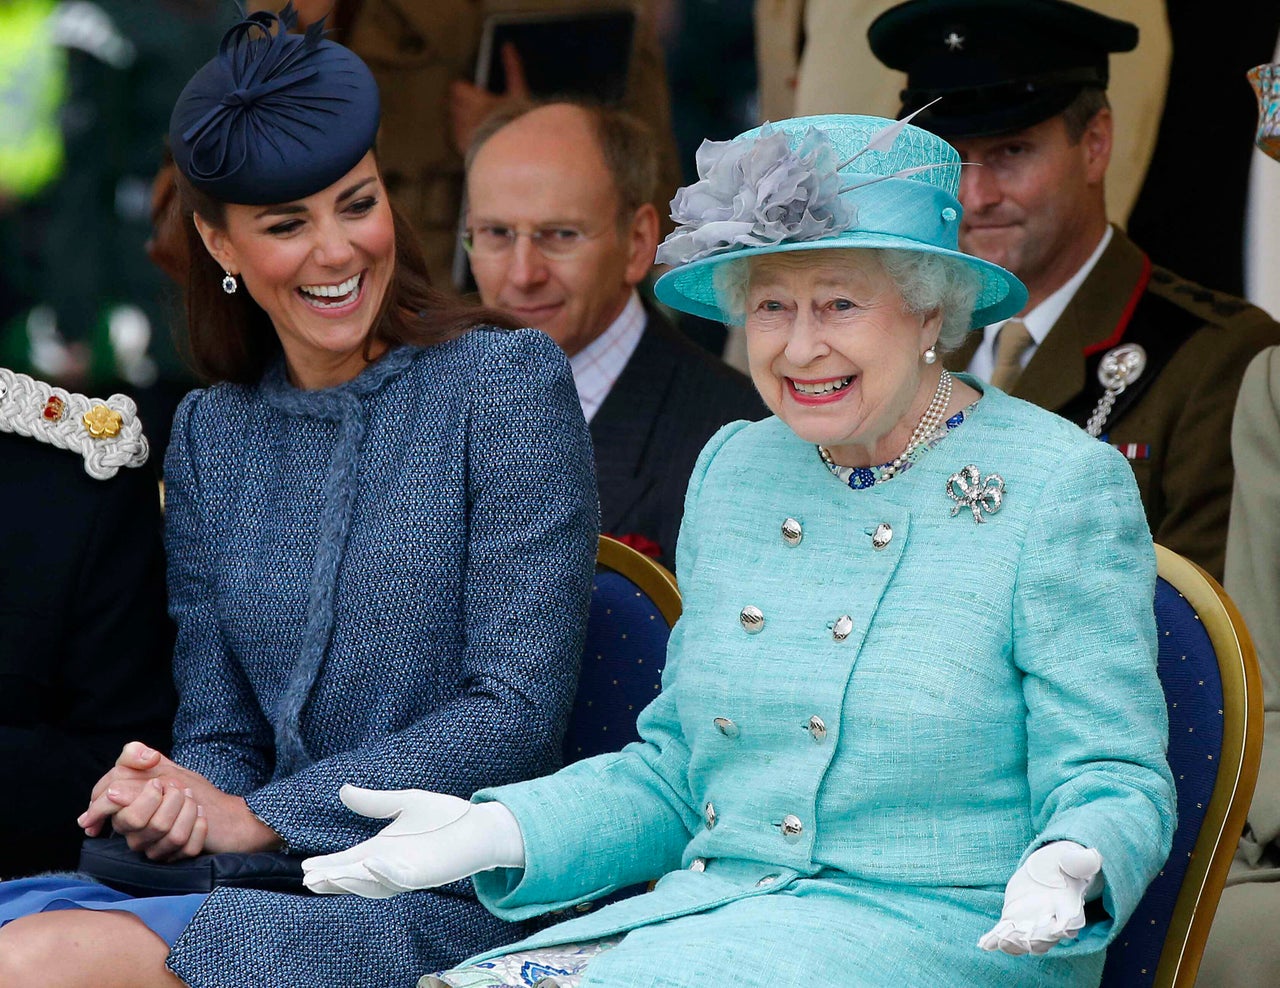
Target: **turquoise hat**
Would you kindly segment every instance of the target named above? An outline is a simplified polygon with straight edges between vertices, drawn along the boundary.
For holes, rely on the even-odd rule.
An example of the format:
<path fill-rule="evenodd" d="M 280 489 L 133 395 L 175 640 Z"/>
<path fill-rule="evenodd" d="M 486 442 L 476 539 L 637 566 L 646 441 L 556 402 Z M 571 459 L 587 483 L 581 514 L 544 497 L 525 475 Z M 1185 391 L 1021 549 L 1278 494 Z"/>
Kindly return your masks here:
<path fill-rule="evenodd" d="M 942 139 L 907 122 L 862 115 L 823 115 L 785 120 L 753 129 L 728 142 L 704 141 L 697 154 L 698 181 L 679 190 L 672 202 L 672 218 L 679 226 L 659 247 L 656 262 L 673 266 L 655 283 L 656 298 L 673 308 L 718 321 L 730 321 L 718 306 L 712 278 L 715 267 L 725 261 L 786 251 L 863 248 L 893 249 L 955 257 L 978 274 L 980 285 L 971 326 L 984 326 L 1018 313 L 1027 303 L 1027 290 L 1015 276 L 999 266 L 959 251 L 957 240 L 962 208 L 957 198 L 960 168 L 959 153 Z"/>

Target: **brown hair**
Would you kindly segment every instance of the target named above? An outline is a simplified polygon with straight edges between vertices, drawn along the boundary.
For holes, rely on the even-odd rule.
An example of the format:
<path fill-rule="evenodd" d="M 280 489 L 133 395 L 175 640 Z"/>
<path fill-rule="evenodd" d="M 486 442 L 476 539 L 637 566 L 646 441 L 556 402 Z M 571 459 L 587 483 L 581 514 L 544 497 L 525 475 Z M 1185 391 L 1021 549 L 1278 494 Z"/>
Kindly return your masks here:
<path fill-rule="evenodd" d="M 627 219 L 641 206 L 651 201 L 657 183 L 658 161 L 652 134 L 646 124 L 631 114 L 614 108 L 577 100 L 555 100 L 541 101 L 521 100 L 501 108 L 489 116 L 476 130 L 465 156 L 465 166 L 468 173 L 480 148 L 501 129 L 536 109 L 554 105 L 572 106 L 586 114 L 619 198 L 620 212 Z"/>
<path fill-rule="evenodd" d="M 193 222 L 194 213 L 216 228 L 225 229 L 225 205 L 197 189 L 179 171 L 177 178 L 190 257 L 185 294 L 188 333 L 180 348 L 198 375 L 208 382 L 256 383 L 282 348 L 268 315 L 244 290 L 228 295 L 220 288 L 224 273 L 205 247 Z M 507 329 L 519 328 L 517 322 L 506 314 L 459 299 L 432 287 L 417 236 L 401 212 L 391 203 L 395 242 L 395 259 L 390 283 L 365 345 L 366 360 L 374 337 L 391 345 L 404 344 L 426 347 L 455 338 L 482 324 Z"/>
<path fill-rule="evenodd" d="M 1105 89 L 1090 86 L 1081 90 L 1062 112 L 1069 143 L 1073 145 L 1079 144 L 1089 124 L 1100 111 L 1111 107 Z"/>

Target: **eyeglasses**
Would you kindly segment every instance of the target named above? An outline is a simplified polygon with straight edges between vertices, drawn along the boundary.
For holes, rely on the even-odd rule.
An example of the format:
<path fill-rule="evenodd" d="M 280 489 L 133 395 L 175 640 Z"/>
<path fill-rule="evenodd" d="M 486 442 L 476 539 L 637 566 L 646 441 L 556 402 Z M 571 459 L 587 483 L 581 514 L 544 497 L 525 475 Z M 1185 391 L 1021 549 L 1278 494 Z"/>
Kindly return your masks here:
<path fill-rule="evenodd" d="M 463 247 L 469 254 L 486 257 L 495 257 L 504 255 L 511 251 L 520 236 L 528 236 L 533 247 L 547 259 L 560 259 L 570 256 L 588 240 L 596 238 L 601 234 L 588 234 L 577 228 L 565 226 L 546 226 L 527 231 L 496 224 L 488 224 L 464 230 L 462 237 Z"/>

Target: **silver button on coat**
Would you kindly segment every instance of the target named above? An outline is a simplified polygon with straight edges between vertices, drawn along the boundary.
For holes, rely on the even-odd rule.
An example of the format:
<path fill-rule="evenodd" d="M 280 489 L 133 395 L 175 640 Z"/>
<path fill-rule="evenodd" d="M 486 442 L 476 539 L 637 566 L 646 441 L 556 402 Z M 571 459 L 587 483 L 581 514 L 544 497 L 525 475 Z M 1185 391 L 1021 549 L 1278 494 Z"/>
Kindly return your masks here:
<path fill-rule="evenodd" d="M 784 540 L 789 546 L 796 546 L 800 544 L 803 538 L 803 530 L 801 525 L 796 519 L 788 517 L 783 523 L 781 527 L 781 533 Z"/>
<path fill-rule="evenodd" d="M 824 720 L 815 714 L 809 718 L 806 728 L 814 740 L 820 742 L 826 739 L 827 729 Z"/>
<path fill-rule="evenodd" d="M 709 830 L 715 828 L 717 817 L 714 804 L 709 801 L 705 804 L 704 811 L 705 828 Z"/>
<path fill-rule="evenodd" d="M 731 719 L 723 717 L 715 717 L 713 722 L 717 730 L 727 738 L 734 739 L 738 737 L 740 732 L 738 727 Z"/>
<path fill-rule="evenodd" d="M 783 819 L 779 826 L 785 839 L 791 842 L 798 840 L 803 831 L 803 825 L 800 819 L 796 815 L 788 814 Z"/>
<path fill-rule="evenodd" d="M 778 880 L 780 876 L 778 875 L 765 875 L 758 880 L 755 884 L 756 888 L 769 886 Z"/>
<path fill-rule="evenodd" d="M 696 858 L 691 863 L 688 870 L 695 872 L 704 872 L 707 864 L 706 859 L 700 858 Z"/>
<path fill-rule="evenodd" d="M 884 549 L 890 542 L 893 536 L 893 531 L 891 526 L 887 523 L 882 523 L 877 526 L 872 536 L 872 544 L 874 549 L 878 551 Z"/>
<path fill-rule="evenodd" d="M 853 630 L 853 623 L 851 617 L 847 615 L 842 615 L 837 619 L 832 627 L 832 635 L 835 641 L 840 642 L 846 640 Z"/>
<path fill-rule="evenodd" d="M 747 605 L 741 611 L 739 620 L 745 631 L 749 634 L 757 634 L 763 630 L 765 623 L 763 612 L 758 608 L 752 605 Z"/>

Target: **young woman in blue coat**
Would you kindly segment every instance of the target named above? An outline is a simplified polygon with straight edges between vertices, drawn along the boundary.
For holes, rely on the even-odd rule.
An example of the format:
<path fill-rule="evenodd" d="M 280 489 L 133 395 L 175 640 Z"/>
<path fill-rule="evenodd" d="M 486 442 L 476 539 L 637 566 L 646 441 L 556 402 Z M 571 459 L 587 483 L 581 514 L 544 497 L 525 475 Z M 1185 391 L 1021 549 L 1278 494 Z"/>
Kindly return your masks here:
<path fill-rule="evenodd" d="M 1003 269 L 957 252 L 959 156 L 943 141 L 910 125 L 854 115 L 789 120 L 699 150 L 699 180 L 674 200 L 679 227 L 658 255 L 674 268 L 658 281 L 658 296 L 679 309 L 744 324 L 753 379 L 775 418 L 726 426 L 705 448 L 691 480 L 676 564 L 685 608 L 670 640 L 661 694 L 640 717 L 642 741 L 535 781 L 478 791 L 469 802 L 437 793 L 344 791 L 344 802 L 365 816 L 398 818 L 380 835 L 349 851 L 305 863 L 311 889 L 382 897 L 474 874 L 481 901 L 510 920 L 565 908 L 654 877 L 655 889 L 549 928 L 515 947 L 492 951 L 422 984 L 608 986 L 1096 986 L 1107 946 L 1168 854 L 1175 817 L 1164 702 L 1155 671 L 1154 553 L 1133 476 L 1122 456 L 1062 419 L 942 367 L 937 353 L 1025 305 L 1025 289 Z"/>
<path fill-rule="evenodd" d="M 589 442 L 567 361 L 541 333 L 481 327 L 502 317 L 448 301 L 430 288 L 416 247 L 388 201 L 373 152 L 379 97 L 364 63 L 314 31 L 294 36 L 259 14 L 228 33 L 218 57 L 193 77 L 175 109 L 170 137 L 193 227 L 189 305 L 191 350 L 213 386 L 190 394 L 177 414 L 166 464 L 170 609 L 179 629 L 174 668 L 180 697 L 171 754 L 131 744 L 93 792 L 80 824 L 92 835 L 112 827 L 154 860 L 185 858 L 206 851 L 336 851 L 377 832 L 337 802 L 339 784 L 353 778 L 370 787 L 423 787 L 461 795 L 554 770 L 574 687 L 593 570 L 597 512 Z M 137 900 L 63 876 L 0 885 L 0 977 L 2 985 L 410 985 L 421 971 L 515 939 L 521 930 L 482 909 L 468 884 L 409 896 L 392 905 L 224 888 L 205 895 Z"/>

